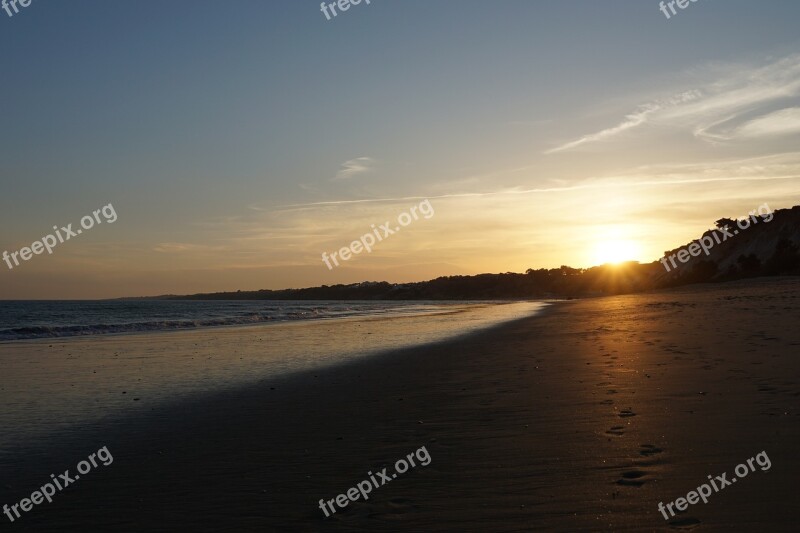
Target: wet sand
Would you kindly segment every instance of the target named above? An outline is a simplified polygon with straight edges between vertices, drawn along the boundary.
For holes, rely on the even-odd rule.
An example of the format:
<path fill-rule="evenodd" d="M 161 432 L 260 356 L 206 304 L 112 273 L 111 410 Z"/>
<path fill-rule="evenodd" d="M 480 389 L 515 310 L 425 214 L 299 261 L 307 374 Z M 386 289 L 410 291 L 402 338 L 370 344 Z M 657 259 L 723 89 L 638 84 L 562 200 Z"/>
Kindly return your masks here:
<path fill-rule="evenodd" d="M 795 531 L 798 498 L 800 426 L 800 279 L 783 279 L 686 288 L 656 293 L 564 302 L 550 307 L 546 313 L 461 339 L 359 360 L 320 372 L 313 371 L 185 401 L 122 418 L 103 420 L 83 431 L 27 449 L 0 482 L 0 503 L 12 504 L 103 445 L 111 451 L 115 463 L 95 470 L 13 524 L 4 527 L 30 531 L 651 531 L 691 528 L 700 531 Z M 429 465 L 412 469 L 326 520 L 317 501 L 330 499 L 424 445 L 433 459 Z M 712 476 L 727 472 L 764 450 L 773 464 L 768 472 L 758 470 L 667 522 L 656 507 L 685 495 Z"/>

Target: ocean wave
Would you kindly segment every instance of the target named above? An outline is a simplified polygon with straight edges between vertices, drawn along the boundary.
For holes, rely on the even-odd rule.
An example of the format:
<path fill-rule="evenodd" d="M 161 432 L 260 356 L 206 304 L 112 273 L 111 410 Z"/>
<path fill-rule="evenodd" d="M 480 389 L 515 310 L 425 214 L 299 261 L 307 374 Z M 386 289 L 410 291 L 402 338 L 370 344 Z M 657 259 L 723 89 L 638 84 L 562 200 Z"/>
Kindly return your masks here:
<path fill-rule="evenodd" d="M 0 342 L 34 339 L 181 330 L 223 326 L 254 325 L 272 322 L 313 320 L 365 316 L 378 316 L 434 313 L 443 311 L 442 304 L 411 302 L 320 302 L 314 304 L 303 302 L 238 302 L 124 301 L 31 301 L 27 302 L 0 302 Z"/>
<path fill-rule="evenodd" d="M 233 317 L 198 319 L 148 321 L 110 324 L 71 325 L 49 326 L 29 326 L 4 329 L 0 330 L 0 341 L 35 339 L 123 333 L 129 333 L 153 331 L 169 331 L 231 325 L 246 325 L 277 321 L 296 320 L 305 320 L 322 317 L 321 313 L 309 311 L 292 311 L 276 315 L 251 314 Z"/>

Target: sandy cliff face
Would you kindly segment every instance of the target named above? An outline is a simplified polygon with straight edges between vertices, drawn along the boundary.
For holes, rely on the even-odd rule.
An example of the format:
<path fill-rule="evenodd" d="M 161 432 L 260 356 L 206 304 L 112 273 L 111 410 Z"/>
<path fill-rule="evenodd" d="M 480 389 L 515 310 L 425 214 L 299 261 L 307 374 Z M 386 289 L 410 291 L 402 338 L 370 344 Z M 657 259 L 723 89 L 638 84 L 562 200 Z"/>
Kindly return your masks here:
<path fill-rule="evenodd" d="M 724 219 L 716 222 L 719 229 L 705 232 L 700 238 L 685 245 L 665 253 L 665 259 L 661 262 L 667 266 L 659 269 L 654 278 L 655 285 L 667 285 L 691 281 L 718 281 L 764 275 L 794 274 L 800 272 L 800 205 L 789 209 L 777 210 L 766 216 L 754 216 L 749 222 Z M 693 249 L 696 255 L 686 258 Z"/>

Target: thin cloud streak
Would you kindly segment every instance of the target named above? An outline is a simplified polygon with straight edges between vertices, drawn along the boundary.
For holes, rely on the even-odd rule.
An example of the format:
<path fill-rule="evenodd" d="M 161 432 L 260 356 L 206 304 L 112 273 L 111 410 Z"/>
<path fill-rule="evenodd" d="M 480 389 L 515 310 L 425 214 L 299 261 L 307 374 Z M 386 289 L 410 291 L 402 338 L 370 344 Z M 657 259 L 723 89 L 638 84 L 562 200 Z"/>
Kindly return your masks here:
<path fill-rule="evenodd" d="M 545 151 L 544 154 L 550 154 L 573 149 L 585 144 L 600 141 L 617 135 L 625 131 L 636 127 L 646 122 L 648 116 L 661 108 L 656 105 L 643 106 L 642 109 L 626 116 L 626 120 L 618 125 L 601 131 L 597 133 L 585 136 L 577 140 L 570 142 L 558 147 Z"/>
<path fill-rule="evenodd" d="M 372 170 L 375 160 L 369 157 L 359 157 L 344 162 L 341 166 L 342 167 L 332 179 L 331 177 L 331 181 L 340 181 L 350 179 L 355 176 Z"/>
<path fill-rule="evenodd" d="M 522 189 L 476 193 L 465 193 L 425 196 L 413 196 L 389 198 L 330 201 L 301 204 L 293 204 L 276 207 L 273 212 L 288 211 L 326 206 L 413 201 L 427 199 L 441 199 L 483 197 L 503 195 L 515 195 L 571 191 L 591 189 L 623 188 L 629 187 L 707 183 L 720 182 L 745 181 L 766 181 L 800 179 L 800 175 L 793 175 L 789 176 L 775 176 L 767 177 L 743 176 L 723 178 L 678 179 L 670 180 L 653 180 L 625 183 L 594 183 L 562 187 L 539 188 L 533 189 Z"/>
<path fill-rule="evenodd" d="M 642 105 L 634 112 L 625 116 L 624 120 L 615 126 L 579 138 L 548 150 L 543 154 L 551 154 L 574 149 L 584 145 L 614 138 L 627 131 L 650 124 L 666 125 L 691 131 L 696 138 L 714 143 L 735 140 L 739 137 L 753 137 L 797 132 L 796 116 L 791 110 L 795 108 L 786 101 L 800 99 L 800 54 L 795 54 L 773 62 L 761 69 L 741 65 L 730 67 L 726 76 L 701 88 L 682 92 L 667 100 L 656 101 Z M 777 111 L 777 116 L 770 117 L 782 103 L 784 109 Z M 757 126 L 747 129 L 747 122 L 755 122 Z"/>
<path fill-rule="evenodd" d="M 800 132 L 800 107 L 793 107 L 780 110 L 770 114 L 750 121 L 742 125 L 736 131 L 736 135 L 744 137 L 757 137 L 773 135 L 791 134 Z"/>

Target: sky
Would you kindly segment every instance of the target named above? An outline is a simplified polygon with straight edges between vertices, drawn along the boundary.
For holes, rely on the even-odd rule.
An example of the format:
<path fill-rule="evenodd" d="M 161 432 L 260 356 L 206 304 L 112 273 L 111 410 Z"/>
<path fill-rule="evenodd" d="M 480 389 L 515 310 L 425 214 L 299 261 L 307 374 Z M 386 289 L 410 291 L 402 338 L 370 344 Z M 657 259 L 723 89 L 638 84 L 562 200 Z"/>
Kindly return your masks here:
<path fill-rule="evenodd" d="M 208 0 L 33 2 L 10 17 L 0 10 L 0 74 L 4 87 L 0 117 L 0 251 L 15 253 L 70 224 L 79 230 L 83 217 L 112 204 L 115 218 L 98 213 L 92 227 L 46 250 L 0 261 L 0 299 L 76 299 L 315 286 L 364 281 L 410 282 L 448 275 L 525 271 L 529 268 L 586 267 L 623 258 L 648 262 L 696 237 L 721 217 L 743 217 L 765 203 L 774 210 L 800 204 L 800 4 L 795 0 L 698 0 L 667 18 L 656 0 L 371 0 L 327 19 L 318 1 L 238 0 L 226 3 Z M 344 261 L 340 250 L 386 223 L 395 230 L 399 216 L 427 200 L 432 209 L 370 247 Z M 339 252 L 338 267 L 322 259 Z"/>

